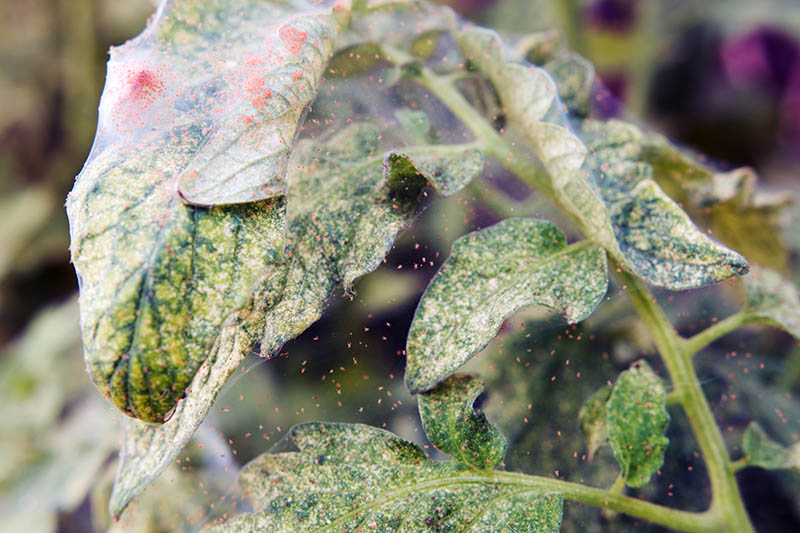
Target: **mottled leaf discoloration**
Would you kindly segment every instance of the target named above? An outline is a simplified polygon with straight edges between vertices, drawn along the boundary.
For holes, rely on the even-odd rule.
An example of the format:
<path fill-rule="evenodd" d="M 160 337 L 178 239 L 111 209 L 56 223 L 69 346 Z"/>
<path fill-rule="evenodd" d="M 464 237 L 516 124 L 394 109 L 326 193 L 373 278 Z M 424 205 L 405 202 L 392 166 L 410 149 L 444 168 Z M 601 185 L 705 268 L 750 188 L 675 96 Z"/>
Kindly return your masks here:
<path fill-rule="evenodd" d="M 664 452 L 669 441 L 664 434 L 670 418 L 666 410 L 666 393 L 663 383 L 646 362 L 642 360 L 634 364 L 630 369 L 623 372 L 615 384 L 606 405 L 607 412 L 608 438 L 616 458 L 622 469 L 622 475 L 627 485 L 634 487 L 640 487 L 646 484 L 663 463 Z"/>
<path fill-rule="evenodd" d="M 479 468 L 494 468 L 503 460 L 506 450 L 506 440 L 499 430 L 489 422 L 481 410 L 474 407 L 475 401 L 483 391 L 484 385 L 479 377 L 468 375 L 457 375 L 449 378 L 430 391 L 418 396 L 419 410 L 424 430 L 428 438 L 436 448 L 450 455 L 457 461 Z"/>
<path fill-rule="evenodd" d="M 489 228 L 465 235 L 454 243 L 450 258 L 444 263 L 422 297 L 409 332 L 407 349 L 406 383 L 413 392 L 429 390 L 467 361 L 492 339 L 506 318 L 522 307 L 533 305 L 542 305 L 562 313 L 570 323 L 578 322 L 590 314 L 599 303 L 607 290 L 606 255 L 601 248 L 587 241 L 567 246 L 565 236 L 552 223 L 533 219 L 517 218 L 505 220 Z"/>
<path fill-rule="evenodd" d="M 311 423 L 297 426 L 291 430 L 291 438 L 300 451 L 264 454 L 246 465 L 239 482 L 255 511 L 212 526 L 211 531 L 229 532 L 248 531 L 321 532 L 392 531 L 399 532 L 450 531 L 491 533 L 505 531 L 548 533 L 559 531 L 562 511 L 562 497 L 558 494 L 508 486 L 492 481 L 490 476 L 478 477 L 470 466 L 454 462 L 439 462 L 428 460 L 420 448 L 384 430 L 362 425 Z"/>
<path fill-rule="evenodd" d="M 127 414 L 152 423 L 164 423 L 211 350 L 221 327 L 243 308 L 270 264 L 278 262 L 284 249 L 286 169 L 301 114 L 314 95 L 338 27 L 333 11 L 299 1 L 290 5 L 250 0 L 220 3 L 191 0 L 164 1 L 143 34 L 111 51 L 94 148 L 68 199 L 73 262 L 81 282 L 81 318 L 88 370 L 102 392 Z"/>
<path fill-rule="evenodd" d="M 529 64 L 507 61 L 500 38 L 492 31 L 470 27 L 458 34 L 458 44 L 470 63 L 493 82 L 509 119 L 520 131 L 549 175 L 555 197 L 580 225 L 584 233 L 599 243 L 626 268 L 655 285 L 675 290 L 702 286 L 748 272 L 748 264 L 740 255 L 719 245 L 697 229 L 685 213 L 652 180 L 652 168 L 637 160 L 642 142 L 633 136 L 634 129 L 620 122 L 585 122 L 580 134 L 572 130 L 558 96 L 556 85 L 546 71 Z M 585 90 L 567 75 L 561 89 L 565 97 L 574 100 L 579 93 L 585 95 Z M 560 68 L 554 64 L 554 73 L 564 76 Z"/>
<path fill-rule="evenodd" d="M 342 284 L 347 288 L 354 280 L 376 268 L 388 252 L 396 235 L 409 224 L 415 213 L 417 198 L 393 190 L 386 186 L 387 175 L 393 169 L 385 167 L 379 131 L 371 125 L 355 124 L 324 143 L 302 142 L 298 145 L 289 179 L 287 248 L 282 260 L 268 265 L 247 305 L 238 315 L 234 323 L 223 328 L 207 361 L 200 366 L 184 400 L 180 401 L 171 420 L 159 427 L 128 419 L 126 425 L 125 447 L 111 505 L 113 515 L 118 516 L 133 496 L 143 489 L 178 453 L 202 421 L 227 378 L 254 344 L 259 344 L 262 356 L 272 356 L 287 341 L 301 333 L 321 316 L 327 301 Z M 436 158 L 424 159 L 434 173 L 458 189 L 474 176 L 462 173 L 463 184 L 455 185 L 458 179 L 443 170 L 450 167 L 443 155 L 448 151 L 454 157 L 460 157 L 460 148 L 441 146 Z M 415 147 L 408 147 L 407 153 L 419 153 Z M 414 173 L 423 176 L 422 169 L 415 169 Z"/>

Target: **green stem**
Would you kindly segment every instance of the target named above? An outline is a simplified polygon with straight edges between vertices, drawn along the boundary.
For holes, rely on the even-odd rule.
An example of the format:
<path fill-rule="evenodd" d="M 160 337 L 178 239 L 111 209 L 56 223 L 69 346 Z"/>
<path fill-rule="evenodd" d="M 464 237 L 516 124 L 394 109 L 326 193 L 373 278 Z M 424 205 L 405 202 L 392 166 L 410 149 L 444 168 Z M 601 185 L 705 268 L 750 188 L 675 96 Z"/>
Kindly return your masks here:
<path fill-rule="evenodd" d="M 684 351 L 690 356 L 695 354 L 719 338 L 737 329 L 744 324 L 748 322 L 749 316 L 746 312 L 741 311 L 733 315 L 716 323 L 710 327 L 691 337 L 683 341 L 684 345 Z"/>
<path fill-rule="evenodd" d="M 644 283 L 615 264 L 612 259 L 613 269 L 628 295 L 634 307 L 651 332 L 658 350 L 667 368 L 681 405 L 686 413 L 704 458 L 712 487 L 712 501 L 709 512 L 717 518 L 720 529 L 736 527 L 736 531 L 749 532 L 754 531 L 744 507 L 723 437 L 719 430 L 691 362 L 691 355 L 685 348 L 685 342 L 679 337 Z"/>
<path fill-rule="evenodd" d="M 710 532 L 719 531 L 717 521 L 709 512 L 697 513 L 677 510 L 649 502 L 576 483 L 512 472 L 486 471 L 485 481 L 545 491 L 559 492 L 566 499 L 584 503 L 622 513 L 668 527 L 675 530 L 691 532 Z"/>
<path fill-rule="evenodd" d="M 625 480 L 621 472 L 611 487 L 607 491 L 609 494 L 618 495 L 622 494 L 622 492 L 625 486 Z"/>
<path fill-rule="evenodd" d="M 675 389 L 672 394 L 686 413 L 706 462 L 712 489 L 712 506 L 704 513 L 685 513 L 619 495 L 615 496 L 603 491 L 582 485 L 551 481 L 552 490 L 561 492 L 567 498 L 605 507 L 684 531 L 718 531 L 729 528 L 744 532 L 754 531 L 744 507 L 723 439 L 714 419 L 691 363 L 691 354 L 686 348 L 687 342 L 678 336 L 645 285 L 622 268 L 614 268 L 638 313 L 649 328 L 670 375 Z M 416 71 L 419 81 L 449 109 L 483 144 L 484 150 L 524 181 L 549 198 L 555 199 L 549 176 L 532 160 L 521 156 L 466 100 L 455 87 L 426 67 L 420 66 Z M 502 473 L 507 478 L 527 479 L 531 477 L 522 474 Z"/>

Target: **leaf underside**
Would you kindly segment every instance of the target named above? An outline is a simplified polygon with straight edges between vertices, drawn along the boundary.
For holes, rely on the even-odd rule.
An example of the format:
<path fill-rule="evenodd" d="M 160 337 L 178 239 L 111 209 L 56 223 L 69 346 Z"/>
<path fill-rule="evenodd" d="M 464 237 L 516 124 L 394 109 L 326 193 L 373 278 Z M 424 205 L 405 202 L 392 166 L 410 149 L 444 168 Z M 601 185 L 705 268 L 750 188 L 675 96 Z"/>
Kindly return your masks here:
<path fill-rule="evenodd" d="M 244 531 L 317 532 L 394 531 L 401 532 L 451 531 L 484 533 L 506 531 L 547 533 L 559 531 L 562 512 L 561 494 L 547 493 L 493 482 L 490 471 L 480 476 L 472 467 L 460 463 L 430 461 L 420 448 L 384 430 L 362 425 L 309 423 L 294 427 L 289 435 L 300 451 L 264 454 L 247 465 L 240 476 L 240 484 L 255 511 L 212 526 L 209 531 L 232 532 Z"/>
<path fill-rule="evenodd" d="M 503 460 L 506 450 L 506 440 L 499 430 L 488 421 L 484 413 L 473 405 L 484 388 L 483 381 L 479 377 L 468 375 L 456 375 L 449 378 L 430 391 L 418 396 L 420 418 L 426 435 L 436 448 L 450 455 L 459 462 L 483 469 L 494 468 Z"/>
<path fill-rule="evenodd" d="M 252 0 L 218 1 L 165 0 L 142 35 L 111 51 L 94 147 L 68 198 L 72 259 L 81 282 L 81 319 L 87 364 L 94 382 L 124 413 L 155 424 L 165 422 L 211 349 L 220 330 L 246 303 L 270 264 L 278 262 L 284 249 L 286 169 L 301 112 L 314 96 L 337 29 L 332 11 L 313 8 L 301 1 L 289 6 Z M 304 5 L 304 13 L 292 15 Z"/>
<path fill-rule="evenodd" d="M 184 399 L 179 402 L 172 418 L 160 427 L 129 419 L 125 419 L 126 435 L 120 470 L 111 501 L 112 514 L 118 516 L 133 496 L 151 481 L 177 454 L 203 420 L 219 390 L 254 344 L 259 343 L 262 357 L 273 355 L 286 342 L 301 333 L 321 316 L 326 302 L 342 284 L 348 288 L 356 278 L 377 268 L 389 250 L 396 235 L 409 224 L 414 215 L 417 198 L 385 186 L 392 167 L 385 167 L 377 129 L 367 124 L 354 124 L 325 143 L 301 142 L 297 148 L 289 178 L 287 247 L 282 261 L 270 264 L 246 307 L 232 325 L 223 328 L 207 361 L 202 364 Z M 448 162 L 447 154 L 458 159 L 464 153 L 461 148 L 440 146 L 433 157 L 429 149 L 420 150 L 410 146 L 406 151 L 437 177 L 430 180 L 433 184 L 449 183 L 448 194 L 464 186 L 474 175 L 469 173 L 451 174 L 448 169 L 461 168 Z M 482 167 L 472 165 L 469 171 L 479 173 Z M 409 159 L 399 161 L 407 168 Z"/>
<path fill-rule="evenodd" d="M 607 290 L 607 268 L 604 250 L 586 241 L 567 247 L 565 235 L 549 222 L 524 218 L 511 218 L 485 229 L 465 235 L 455 242 L 450 256 L 433 279 L 421 299 L 409 332 L 407 348 L 406 383 L 413 392 L 429 390 L 466 362 L 493 338 L 505 319 L 522 307 L 536 304 L 545 306 L 564 314 L 568 322 L 575 323 L 589 315 L 600 302 Z"/>

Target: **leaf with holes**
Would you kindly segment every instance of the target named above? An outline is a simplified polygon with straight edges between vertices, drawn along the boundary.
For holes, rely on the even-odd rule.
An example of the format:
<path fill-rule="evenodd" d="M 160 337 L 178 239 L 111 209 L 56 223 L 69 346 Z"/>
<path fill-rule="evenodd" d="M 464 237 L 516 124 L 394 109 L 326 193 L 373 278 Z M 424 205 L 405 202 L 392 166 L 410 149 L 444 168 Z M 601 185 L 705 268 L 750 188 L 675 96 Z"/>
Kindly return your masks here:
<path fill-rule="evenodd" d="M 583 241 L 567 246 L 565 235 L 549 222 L 526 218 L 511 218 L 485 229 L 465 235 L 454 243 L 451 254 L 429 285 L 421 299 L 409 332 L 407 346 L 406 384 L 414 392 L 429 390 L 466 362 L 493 338 L 505 319 L 523 306 L 542 305 L 563 313 L 569 323 L 579 322 L 591 313 L 605 295 L 608 283 L 605 251 L 589 241 Z"/>
<path fill-rule="evenodd" d="M 562 495 L 494 482 L 490 470 L 482 474 L 463 463 L 430 461 L 420 448 L 384 430 L 363 425 L 309 423 L 293 427 L 289 435 L 299 451 L 264 454 L 249 463 L 240 475 L 240 484 L 254 511 L 213 525 L 208 530 L 222 532 L 256 531 L 315 532 L 395 531 L 399 532 L 448 531 L 491 533 L 505 531 L 524 531 L 542 533 L 559 531 L 562 513 Z"/>
<path fill-rule="evenodd" d="M 436 448 L 450 455 L 457 461 L 479 468 L 494 468 L 503 460 L 506 450 L 506 440 L 499 430 L 488 421 L 484 413 L 473 405 L 484 388 L 483 381 L 479 377 L 468 375 L 457 375 L 449 378 L 427 393 L 418 396 L 419 410 L 423 428 L 428 438 Z"/>

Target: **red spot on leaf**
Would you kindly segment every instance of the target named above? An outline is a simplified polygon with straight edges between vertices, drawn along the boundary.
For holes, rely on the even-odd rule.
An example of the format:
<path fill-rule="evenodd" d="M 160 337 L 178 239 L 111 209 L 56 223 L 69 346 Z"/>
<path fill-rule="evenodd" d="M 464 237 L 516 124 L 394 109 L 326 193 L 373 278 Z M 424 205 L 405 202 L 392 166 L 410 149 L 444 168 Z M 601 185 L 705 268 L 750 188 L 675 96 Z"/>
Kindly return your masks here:
<path fill-rule="evenodd" d="M 307 38 L 307 33 L 291 26 L 286 26 L 280 29 L 279 34 L 280 37 L 290 52 L 295 55 L 299 54 L 299 53 Z"/>
<path fill-rule="evenodd" d="M 164 84 L 157 72 L 146 69 L 134 69 L 128 73 L 126 77 L 127 95 L 130 100 L 136 102 L 145 107 L 152 103 L 164 90 Z"/>

